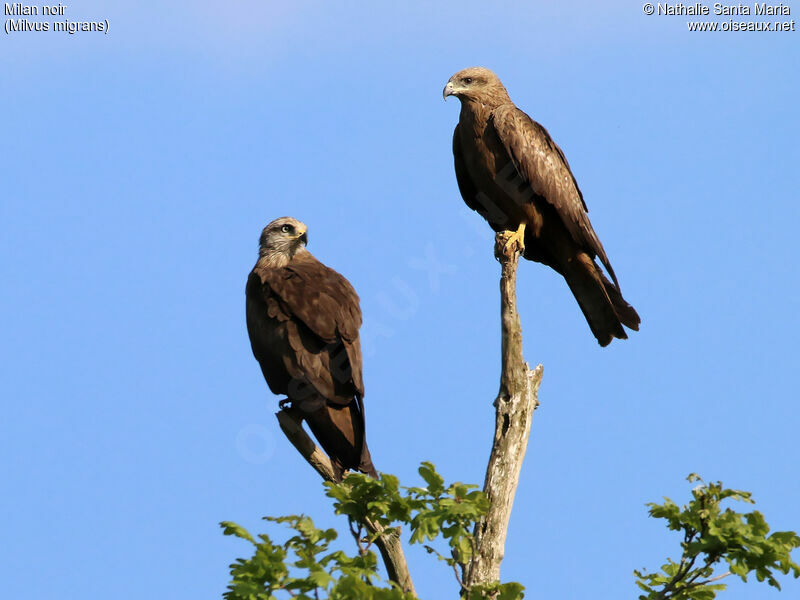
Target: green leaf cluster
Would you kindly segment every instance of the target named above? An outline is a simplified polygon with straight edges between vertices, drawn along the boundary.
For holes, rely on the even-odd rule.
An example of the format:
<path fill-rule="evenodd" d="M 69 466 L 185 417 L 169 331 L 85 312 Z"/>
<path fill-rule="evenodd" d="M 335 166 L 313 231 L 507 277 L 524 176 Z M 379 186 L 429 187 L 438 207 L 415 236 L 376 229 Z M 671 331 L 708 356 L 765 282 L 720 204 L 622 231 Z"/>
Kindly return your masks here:
<path fill-rule="evenodd" d="M 745 582 L 749 574 L 754 573 L 758 581 L 767 581 L 771 586 L 781 589 L 774 572 L 790 573 L 796 578 L 800 576 L 800 566 L 791 559 L 790 553 L 800 545 L 800 538 L 793 532 L 775 532 L 769 535 L 770 529 L 761 512 L 740 513 L 720 505 L 726 500 L 754 504 L 750 492 L 724 488 L 721 482 L 706 483 L 695 473 L 687 478 L 690 483 L 700 482 L 692 491 L 692 500 L 681 508 L 667 497 L 663 504 L 649 503 L 649 515 L 655 518 L 665 519 L 670 530 L 683 532 L 682 555 L 678 562 L 668 559 L 659 572 L 647 574 L 643 571 L 635 570 L 636 583 L 645 593 L 639 596 L 640 600 L 712 600 L 727 586 L 717 582 L 727 576 L 737 575 Z M 720 565 L 727 565 L 727 572 L 717 573 Z"/>
<path fill-rule="evenodd" d="M 410 543 L 421 544 L 453 569 L 465 600 L 521 600 L 524 596 L 522 584 L 496 582 L 467 589 L 463 583 L 464 572 L 475 551 L 472 531 L 475 525 L 488 511 L 489 503 L 484 493 L 475 486 L 458 483 L 447 485 L 431 463 L 421 463 L 419 473 L 426 485 L 419 487 L 401 487 L 396 477 L 384 473 L 378 480 L 359 474 L 350 474 L 340 484 L 326 483 L 326 494 L 333 499 L 336 513 L 347 516 L 359 552 L 355 555 L 331 550 L 330 545 L 337 537 L 336 530 L 318 530 L 307 516 L 267 517 L 269 521 L 286 525 L 295 533 L 284 544 L 277 544 L 265 533 L 254 538 L 245 528 L 230 522 L 221 522 L 225 535 L 233 535 L 252 544 L 255 553 L 248 559 L 239 559 L 230 567 L 232 579 L 224 596 L 229 600 L 269 600 L 283 598 L 313 599 L 412 600 L 413 596 L 404 592 L 394 583 L 383 581 L 378 574 L 377 558 L 372 548 L 379 534 L 374 529 L 383 529 L 383 535 L 399 535 L 402 525 L 410 531 Z M 444 541 L 442 552 L 428 543 L 439 540 Z"/>
<path fill-rule="evenodd" d="M 377 571 L 377 559 L 374 552 L 366 552 L 351 556 L 340 550 L 332 551 L 329 546 L 338 536 L 334 529 L 319 530 L 308 516 L 287 516 L 278 518 L 266 517 L 268 521 L 287 525 L 295 533 L 285 543 L 276 545 L 267 534 L 260 534 L 255 538 L 245 529 L 235 523 L 221 522 L 225 535 L 232 535 L 249 542 L 254 546 L 254 554 L 248 559 L 238 559 L 230 567 L 232 580 L 224 597 L 230 600 L 269 600 L 281 598 L 295 598 L 299 600 L 318 600 L 322 598 L 337 600 L 362 598 L 366 600 L 413 600 L 413 596 L 405 593 L 390 583 L 382 587 Z"/>
<path fill-rule="evenodd" d="M 408 525 L 411 532 L 410 543 L 415 544 L 433 541 L 440 536 L 448 544 L 449 550 L 446 557 L 430 546 L 425 546 L 451 566 L 465 566 L 474 554 L 474 542 L 472 531 L 476 522 L 488 511 L 489 505 L 486 495 L 475 486 L 458 482 L 446 486 L 444 480 L 431 463 L 423 462 L 418 470 L 425 483 L 425 487 L 401 487 L 396 477 L 384 474 L 377 480 L 358 474 L 351 474 L 340 484 L 326 483 L 328 495 L 334 499 L 334 507 L 337 513 L 347 515 L 353 520 L 360 523 L 373 522 L 387 529 L 398 524 Z"/>
<path fill-rule="evenodd" d="M 524 597 L 524 586 L 516 582 L 503 583 L 497 582 L 482 584 L 473 586 L 464 596 L 464 600 L 522 600 Z"/>

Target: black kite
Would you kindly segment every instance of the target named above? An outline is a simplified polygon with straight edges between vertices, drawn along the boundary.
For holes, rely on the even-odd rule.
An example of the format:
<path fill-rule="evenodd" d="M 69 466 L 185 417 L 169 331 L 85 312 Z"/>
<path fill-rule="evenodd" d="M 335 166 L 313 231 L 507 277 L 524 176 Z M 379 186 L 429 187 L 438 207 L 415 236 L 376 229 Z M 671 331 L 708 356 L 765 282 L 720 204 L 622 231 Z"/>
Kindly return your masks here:
<path fill-rule="evenodd" d="M 599 344 L 606 347 L 613 338 L 627 338 L 623 325 L 637 331 L 641 320 L 634 308 L 623 299 L 617 279 L 602 245 L 590 223 L 582 194 L 562 151 L 551 138 L 546 129 L 513 104 L 504 86 L 493 72 L 485 68 L 474 67 L 460 71 L 451 77 L 443 91 L 444 98 L 454 94 L 461 102 L 460 120 L 454 131 L 453 150 L 457 182 L 465 203 L 484 217 L 495 231 L 505 233 L 506 249 L 519 248 L 525 258 L 548 265 L 565 278 Z M 609 281 L 595 261 L 595 257 L 599 258 L 613 281 Z"/>
<path fill-rule="evenodd" d="M 246 308 L 247 326 L 253 352 L 261 367 L 264 378 L 273 393 L 286 395 L 292 409 L 298 411 L 330 458 L 339 480 L 344 470 L 358 470 L 377 477 L 366 442 L 363 401 L 364 391 L 359 331 L 362 320 L 358 295 L 343 276 L 321 263 L 306 249 L 307 227 L 294 218 L 284 217 L 271 222 L 261 233 L 259 258 L 248 278 L 246 289 Z"/>

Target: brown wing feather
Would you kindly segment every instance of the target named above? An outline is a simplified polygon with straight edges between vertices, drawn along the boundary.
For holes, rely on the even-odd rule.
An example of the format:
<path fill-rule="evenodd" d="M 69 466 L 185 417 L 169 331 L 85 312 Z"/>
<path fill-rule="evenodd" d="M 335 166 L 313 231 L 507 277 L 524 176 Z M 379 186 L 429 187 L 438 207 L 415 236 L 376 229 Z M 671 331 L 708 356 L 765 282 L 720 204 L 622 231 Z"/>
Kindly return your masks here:
<path fill-rule="evenodd" d="M 302 259 L 298 256 L 286 267 L 279 269 L 255 268 L 248 279 L 247 292 L 247 323 L 253 350 L 272 392 L 296 397 L 301 391 L 296 387 L 304 382 L 311 385 L 320 395 L 337 404 L 348 404 L 355 396 L 364 397 L 360 343 L 358 333 L 361 317 L 357 294 L 344 277 L 316 260 L 310 254 Z"/>
<path fill-rule="evenodd" d="M 361 314 L 358 295 L 346 279 L 337 272 L 318 261 L 308 251 L 297 255 L 284 269 L 264 269 L 265 281 L 275 294 L 279 296 L 295 316 L 306 324 L 314 333 L 327 342 L 333 341 L 339 337 L 349 340 L 357 339 L 361 321 Z"/>
<path fill-rule="evenodd" d="M 334 391 L 341 379 L 349 380 L 361 397 L 364 393 L 359 333 L 362 320 L 358 295 L 350 284 L 342 275 L 319 262 L 308 252 L 295 256 L 291 263 L 282 269 L 266 269 L 261 272 L 267 298 L 271 297 L 281 308 L 274 310 L 278 319 L 281 314 L 289 314 L 296 325 L 289 328 L 289 342 L 297 354 L 299 363 L 310 374 L 318 374 L 314 378 L 322 387 L 331 392 L 330 400 L 337 401 L 335 397 L 341 394 Z M 313 343 L 315 337 L 328 347 L 325 353 Z M 319 389 L 320 393 L 327 396 L 323 389 Z"/>
<path fill-rule="evenodd" d="M 588 210 L 575 178 L 561 149 L 552 139 L 546 129 L 512 104 L 498 106 L 492 113 L 491 123 L 521 177 L 530 185 L 534 193 L 542 197 L 555 208 L 565 226 L 574 240 L 593 256 L 598 256 L 618 287 L 618 281 L 605 251 L 590 222 L 587 214 Z"/>

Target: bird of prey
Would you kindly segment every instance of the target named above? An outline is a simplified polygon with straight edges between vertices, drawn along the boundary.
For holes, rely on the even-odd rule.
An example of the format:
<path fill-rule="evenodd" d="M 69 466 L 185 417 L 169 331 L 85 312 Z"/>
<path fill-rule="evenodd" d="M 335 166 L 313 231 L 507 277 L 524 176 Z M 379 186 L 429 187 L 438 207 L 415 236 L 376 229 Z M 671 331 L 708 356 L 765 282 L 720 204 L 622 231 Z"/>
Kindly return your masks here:
<path fill-rule="evenodd" d="M 358 470 L 377 478 L 366 442 L 363 399 L 364 391 L 359 331 L 362 320 L 358 296 L 352 286 L 342 275 L 318 261 L 307 249 L 307 227 L 295 218 L 283 217 L 272 222 L 263 229 L 260 239 L 259 257 L 249 276 L 246 287 L 246 319 L 252 350 L 270 390 L 288 397 L 280 403 L 285 408 L 288 403 L 308 424 L 312 432 L 331 459 L 337 479 L 347 470 Z"/>
<path fill-rule="evenodd" d="M 466 204 L 481 214 L 505 242 L 504 253 L 519 249 L 525 258 L 548 265 L 565 278 L 599 344 L 606 347 L 613 338 L 628 338 L 623 326 L 637 331 L 641 320 L 634 308 L 623 299 L 618 281 L 603 247 L 591 225 L 582 193 L 562 151 L 551 138 L 546 129 L 514 105 L 499 78 L 489 68 L 473 67 L 458 72 L 449 79 L 443 91 L 443 97 L 456 96 L 461 102 L 460 118 L 454 132 L 453 149 L 456 176 L 460 192 Z M 595 260 L 599 258 L 614 283 L 610 282 Z"/>

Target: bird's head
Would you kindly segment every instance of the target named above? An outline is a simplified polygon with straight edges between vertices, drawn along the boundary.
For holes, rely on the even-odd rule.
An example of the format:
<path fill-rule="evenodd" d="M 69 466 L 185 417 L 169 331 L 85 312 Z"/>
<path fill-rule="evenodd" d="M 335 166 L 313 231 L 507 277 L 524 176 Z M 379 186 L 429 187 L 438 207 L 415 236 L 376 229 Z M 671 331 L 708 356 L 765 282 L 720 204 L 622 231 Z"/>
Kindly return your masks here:
<path fill-rule="evenodd" d="M 298 220 L 291 217 L 282 217 L 271 222 L 263 229 L 260 240 L 260 255 L 284 255 L 288 258 L 292 257 L 308 243 L 307 226 Z"/>
<path fill-rule="evenodd" d="M 449 96 L 455 96 L 463 102 L 467 100 L 489 105 L 510 101 L 507 91 L 495 73 L 485 67 L 471 67 L 455 73 L 448 81 L 443 91 L 444 100 Z"/>

